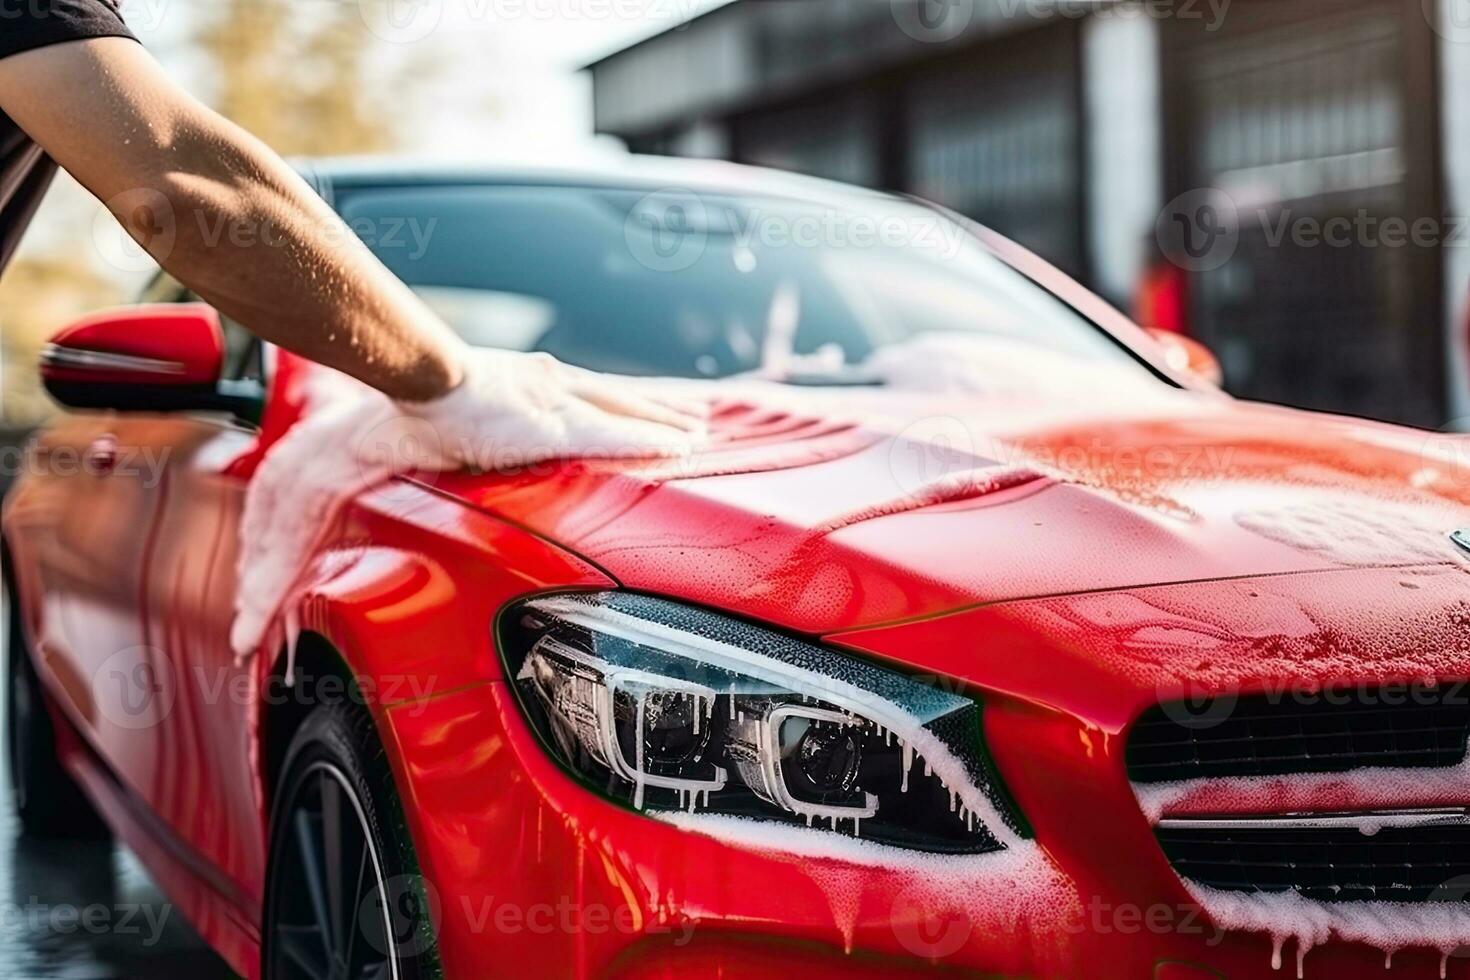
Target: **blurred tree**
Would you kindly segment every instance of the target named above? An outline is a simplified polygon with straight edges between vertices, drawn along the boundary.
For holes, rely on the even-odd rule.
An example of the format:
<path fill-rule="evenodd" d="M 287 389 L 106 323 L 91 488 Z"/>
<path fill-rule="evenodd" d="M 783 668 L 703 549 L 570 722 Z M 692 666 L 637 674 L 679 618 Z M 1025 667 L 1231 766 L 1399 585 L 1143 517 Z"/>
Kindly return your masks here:
<path fill-rule="evenodd" d="M 216 69 L 213 105 L 285 155 L 359 154 L 388 151 L 403 142 L 402 126 L 417 90 L 430 79 L 433 61 L 423 45 L 393 47 L 382 42 L 370 33 L 357 4 L 322 0 L 219 0 L 199 7 L 194 41 Z"/>
<path fill-rule="evenodd" d="M 118 284 L 93 271 L 86 261 L 78 262 L 74 254 L 59 253 L 19 257 L 7 271 L 0 290 L 0 322 L 4 329 L 2 386 L 5 421 L 22 424 L 45 416 L 53 407 L 40 387 L 36 371 L 36 356 L 42 343 L 61 326 L 93 310 L 121 301 Z"/>
<path fill-rule="evenodd" d="M 411 103 L 436 76 L 433 42 L 392 46 L 371 35 L 357 3 L 340 0 L 213 0 L 191 6 L 187 52 L 202 56 L 203 71 L 190 80 L 202 98 L 288 157 L 386 152 L 409 139 L 406 122 L 415 119 Z M 95 242 L 92 225 L 98 210 L 68 179 L 59 181 L 36 223 L 47 227 L 46 243 L 25 248 L 0 282 L 0 359 L 4 359 L 0 413 L 9 423 L 32 423 L 52 408 L 36 380 L 35 361 L 40 347 L 59 327 L 88 310 L 128 301 L 139 283 L 116 275 L 91 248 L 68 248 L 56 243 Z"/>

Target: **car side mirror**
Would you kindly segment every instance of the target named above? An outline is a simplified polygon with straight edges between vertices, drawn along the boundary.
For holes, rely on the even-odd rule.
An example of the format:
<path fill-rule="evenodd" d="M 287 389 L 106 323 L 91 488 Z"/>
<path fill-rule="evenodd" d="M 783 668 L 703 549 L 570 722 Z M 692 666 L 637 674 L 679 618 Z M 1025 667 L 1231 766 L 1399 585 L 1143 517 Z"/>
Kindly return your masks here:
<path fill-rule="evenodd" d="M 1223 386 L 1223 371 L 1219 361 L 1207 346 L 1192 338 L 1178 332 L 1153 328 L 1145 328 L 1151 337 L 1163 348 L 1166 362 L 1172 369 L 1193 375 L 1217 387 Z"/>
<path fill-rule="evenodd" d="M 217 311 L 203 303 L 125 307 L 90 315 L 57 334 L 42 351 L 40 373 L 45 388 L 57 402 L 72 408 L 148 412 L 225 411 L 249 420 L 259 416 L 261 394 L 224 381 L 224 333 Z"/>

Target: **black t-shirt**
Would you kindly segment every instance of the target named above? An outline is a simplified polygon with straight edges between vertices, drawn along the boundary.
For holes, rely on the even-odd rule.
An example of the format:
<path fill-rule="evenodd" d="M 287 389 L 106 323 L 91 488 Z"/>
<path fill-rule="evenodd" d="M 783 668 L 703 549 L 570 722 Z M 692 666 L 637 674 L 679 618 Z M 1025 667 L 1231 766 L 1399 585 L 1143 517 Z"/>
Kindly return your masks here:
<path fill-rule="evenodd" d="M 100 37 L 131 37 L 113 0 L 0 0 L 0 58 L 60 43 Z M 56 167 L 4 113 L 0 111 L 0 272 L 4 269 L 53 176 Z"/>

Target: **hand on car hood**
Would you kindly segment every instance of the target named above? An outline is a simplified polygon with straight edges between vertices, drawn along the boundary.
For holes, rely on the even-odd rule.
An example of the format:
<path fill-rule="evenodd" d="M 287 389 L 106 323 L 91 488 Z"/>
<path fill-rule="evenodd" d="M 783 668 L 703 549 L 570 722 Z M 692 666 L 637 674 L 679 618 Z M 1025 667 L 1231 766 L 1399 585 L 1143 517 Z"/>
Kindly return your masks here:
<path fill-rule="evenodd" d="M 627 587 L 688 599 L 814 634 L 906 619 L 982 603 L 1153 584 L 1354 567 L 1460 563 L 1448 532 L 1470 524 L 1470 469 L 1459 463 L 1457 438 L 1161 389 L 1145 398 L 1107 399 L 1100 393 L 1033 400 L 859 389 L 800 391 L 751 385 L 714 415 L 715 448 L 690 460 L 661 464 L 569 463 L 515 476 L 450 476 L 440 486 L 478 506 L 525 525 L 599 564 Z"/>

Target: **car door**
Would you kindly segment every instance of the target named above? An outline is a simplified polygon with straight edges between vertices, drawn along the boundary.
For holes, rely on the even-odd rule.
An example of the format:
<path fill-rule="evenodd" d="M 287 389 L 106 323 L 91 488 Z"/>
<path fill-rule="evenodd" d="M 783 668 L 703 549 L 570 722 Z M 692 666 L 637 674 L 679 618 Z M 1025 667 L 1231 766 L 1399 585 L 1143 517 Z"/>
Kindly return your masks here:
<path fill-rule="evenodd" d="M 63 707 L 109 767 L 145 807 L 161 818 L 166 835 L 192 852 L 194 866 L 246 913 L 258 899 L 261 859 L 259 805 L 250 771 L 248 695 L 237 682 L 245 673 L 227 650 L 234 593 L 234 559 L 245 481 L 230 465 L 258 445 L 258 432 L 240 413 L 194 409 L 144 413 L 86 412 L 64 416 L 36 440 L 29 469 L 7 506 L 6 529 L 19 566 L 36 572 L 22 587 L 37 600 L 32 631 L 44 675 Z M 261 345 L 237 326 L 225 324 L 223 372 L 216 359 L 209 386 L 231 392 L 231 406 L 260 405 L 244 392 L 263 391 Z M 57 347 L 61 359 L 95 359 L 118 356 L 64 344 Z M 168 283 L 146 297 L 157 302 L 190 298 Z M 109 397 L 150 400 L 148 387 L 135 385 Z M 85 386 L 61 396 L 75 405 L 91 397 Z"/>
<path fill-rule="evenodd" d="M 173 453 L 179 430 L 166 419 L 125 417 L 114 412 L 68 416 L 39 433 L 27 452 L 25 471 L 7 503 L 7 538 L 21 566 L 33 571 L 33 580 L 23 582 L 31 637 L 41 677 L 73 723 L 131 789 L 144 795 L 160 776 L 155 751 L 158 721 L 168 709 L 168 691 L 159 684 L 157 651 L 152 649 L 138 603 L 153 521 L 163 492 L 158 462 Z"/>
<path fill-rule="evenodd" d="M 40 675 L 71 722 L 131 790 L 146 797 L 163 776 L 155 750 L 160 722 L 170 708 L 171 695 L 157 650 L 151 647 L 139 601 L 156 512 L 165 492 L 164 464 L 188 433 L 167 416 L 89 410 L 66 414 L 41 430 L 28 446 L 23 470 L 6 501 L 6 539 L 25 575 L 21 585 L 31 638 Z M 56 358 L 68 348 L 54 345 L 41 367 L 43 379 L 67 366 Z M 146 303 L 162 298 L 151 290 L 141 298 Z"/>
<path fill-rule="evenodd" d="M 167 494 L 156 509 L 152 543 L 140 600 L 150 648 L 156 650 L 173 687 L 173 706 L 162 723 L 156 748 L 163 777 L 156 782 L 148 801 L 177 837 L 220 874 L 215 887 L 245 913 L 260 905 L 265 860 L 261 828 L 262 796 L 254 768 L 257 701 L 250 687 L 253 664 L 237 661 L 228 643 L 236 590 L 236 561 L 246 481 L 231 465 L 257 447 L 257 432 L 229 420 L 191 418 L 166 466 Z"/>
<path fill-rule="evenodd" d="M 237 662 L 228 644 L 235 594 L 235 567 L 246 482 L 234 464 L 258 448 L 258 429 L 244 418 L 219 413 L 170 416 L 170 454 L 161 463 L 164 492 L 153 507 L 149 549 L 136 602 L 147 645 L 157 666 L 157 687 L 170 704 L 161 715 L 153 748 L 158 766 L 146 800 L 174 834 L 214 872 L 213 885 L 242 912 L 258 907 L 264 872 L 263 840 L 258 832 L 262 804 L 253 766 L 254 700 L 249 689 L 251 665 Z M 266 390 L 265 346 L 240 325 L 224 319 L 225 385 Z M 196 298 L 166 278 L 153 288 L 159 299 L 190 303 Z"/>

